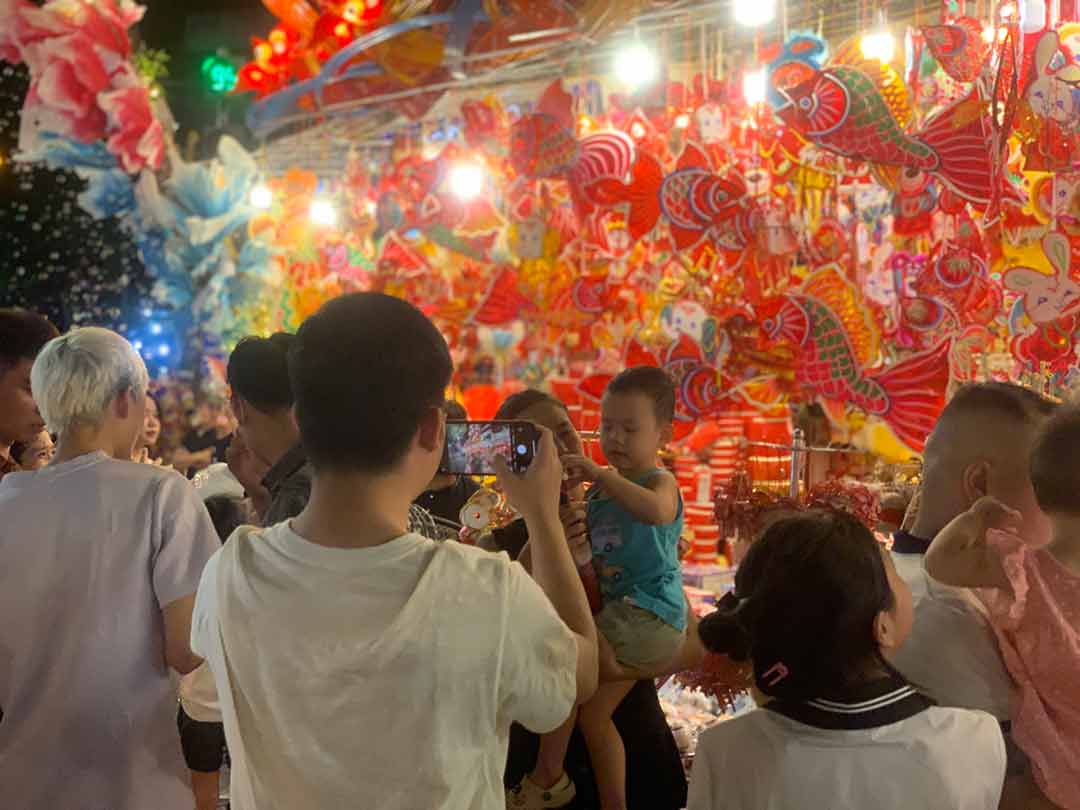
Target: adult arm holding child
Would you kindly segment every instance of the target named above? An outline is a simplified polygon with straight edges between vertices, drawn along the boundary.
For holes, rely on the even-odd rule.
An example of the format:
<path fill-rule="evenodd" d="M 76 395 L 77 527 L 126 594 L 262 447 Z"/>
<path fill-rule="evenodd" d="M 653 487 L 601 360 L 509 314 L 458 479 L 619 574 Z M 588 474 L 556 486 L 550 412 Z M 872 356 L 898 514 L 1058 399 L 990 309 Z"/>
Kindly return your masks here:
<path fill-rule="evenodd" d="M 542 434 L 538 453 L 526 473 L 520 476 L 511 472 L 500 456 L 495 461 L 499 482 L 510 503 L 524 518 L 529 532 L 532 576 L 551 602 L 556 612 L 574 635 L 577 646 L 576 684 L 578 702 L 584 702 L 595 692 L 598 681 L 597 635 L 590 608 L 560 520 L 559 497 L 562 480 L 562 471 L 552 434 L 547 428 L 539 428 Z"/>
<path fill-rule="evenodd" d="M 957 587 L 973 587 L 1009 588 L 1010 584 L 998 554 L 987 542 L 987 532 L 991 530 L 1007 530 L 1019 524 L 1020 514 L 993 497 L 982 497 L 968 510 L 962 513 L 939 532 L 927 552 L 925 562 L 927 570 L 933 578 L 945 584 Z"/>
<path fill-rule="evenodd" d="M 649 525 L 666 525 L 676 520 L 679 505 L 677 484 L 675 478 L 665 470 L 661 470 L 640 485 L 622 475 L 616 469 L 602 467 L 591 459 L 581 455 L 573 455 L 564 457 L 564 462 L 574 476 L 599 485 L 608 496 L 617 502 L 638 520 Z"/>

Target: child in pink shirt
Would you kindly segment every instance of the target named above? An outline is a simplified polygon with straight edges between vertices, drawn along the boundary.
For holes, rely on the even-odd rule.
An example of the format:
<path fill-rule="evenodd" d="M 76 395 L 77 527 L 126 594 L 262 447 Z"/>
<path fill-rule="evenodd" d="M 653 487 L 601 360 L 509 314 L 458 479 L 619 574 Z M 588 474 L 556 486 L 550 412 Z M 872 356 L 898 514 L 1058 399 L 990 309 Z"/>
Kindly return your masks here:
<path fill-rule="evenodd" d="M 1019 524 L 1019 514 L 992 498 L 983 498 L 944 529 L 933 542 L 926 556 L 926 568 L 933 578 L 950 585 L 980 588 L 1007 668 L 1015 684 L 1010 713 L 1014 740 L 1030 759 L 1035 784 L 1046 799 L 1067 810 L 1080 810 L 1080 525 L 1080 408 L 1065 408 L 1046 423 L 1033 449 L 1029 467 L 1036 498 L 1052 524 L 1052 541 L 1039 549 L 1025 542 L 1012 528 Z M 1035 797 L 1033 806 L 1043 806 L 1041 797 Z"/>

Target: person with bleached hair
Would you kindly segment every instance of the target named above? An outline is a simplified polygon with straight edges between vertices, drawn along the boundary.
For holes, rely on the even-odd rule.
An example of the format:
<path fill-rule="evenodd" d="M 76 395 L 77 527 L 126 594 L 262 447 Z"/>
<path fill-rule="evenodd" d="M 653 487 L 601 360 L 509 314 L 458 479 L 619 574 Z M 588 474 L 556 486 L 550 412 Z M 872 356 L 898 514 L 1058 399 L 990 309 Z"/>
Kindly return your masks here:
<path fill-rule="evenodd" d="M 174 471 L 129 461 L 143 426 L 148 375 L 140 356 L 123 337 L 102 328 L 82 328 L 51 340 L 36 357 L 30 374 L 33 397 L 49 430 L 59 435 L 56 454 L 49 465 L 37 471 L 10 473 L 0 483 L 0 779 L 4 807 L 190 810 L 193 801 L 175 724 L 176 694 L 168 672 L 189 673 L 201 663 L 189 648 L 193 599 L 204 565 L 219 545 L 209 516 L 192 485 Z"/>

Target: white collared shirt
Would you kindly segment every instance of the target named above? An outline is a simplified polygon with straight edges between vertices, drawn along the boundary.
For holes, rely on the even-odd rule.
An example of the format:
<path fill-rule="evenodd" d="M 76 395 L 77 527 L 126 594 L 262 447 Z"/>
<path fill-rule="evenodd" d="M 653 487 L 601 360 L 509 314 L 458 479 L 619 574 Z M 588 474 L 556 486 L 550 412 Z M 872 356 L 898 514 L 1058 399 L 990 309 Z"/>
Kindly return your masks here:
<path fill-rule="evenodd" d="M 827 729 L 809 725 L 768 709 L 758 709 L 708 729 L 699 740 L 689 788 L 688 810 L 901 810 L 997 810 L 1005 775 L 1006 757 L 1003 738 L 996 720 L 985 713 L 933 707 L 887 725 L 858 729 Z M 833 704 L 833 710 L 843 713 L 852 709 Z"/>
<path fill-rule="evenodd" d="M 1013 688 L 984 609 L 970 590 L 947 586 L 933 579 L 925 569 L 924 556 L 920 554 L 892 554 L 898 573 L 912 588 L 915 618 L 911 635 L 893 658 L 892 663 L 905 677 L 941 706 L 976 709 L 990 713 L 1000 721 L 1009 720 L 1010 696 Z"/>

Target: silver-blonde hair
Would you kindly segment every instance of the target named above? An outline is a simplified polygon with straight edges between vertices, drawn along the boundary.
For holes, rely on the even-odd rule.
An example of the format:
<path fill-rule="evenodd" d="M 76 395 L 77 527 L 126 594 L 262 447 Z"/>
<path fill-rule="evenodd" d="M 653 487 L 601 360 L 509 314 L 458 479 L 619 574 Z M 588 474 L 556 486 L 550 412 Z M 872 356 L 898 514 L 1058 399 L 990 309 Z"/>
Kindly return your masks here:
<path fill-rule="evenodd" d="M 148 374 L 143 360 L 128 341 L 114 332 L 100 327 L 87 327 L 75 329 L 50 341 L 37 356 L 31 371 L 32 393 L 49 430 L 55 433 L 64 433 L 76 422 L 98 426 L 103 422 L 109 406 L 118 394 L 130 390 L 136 399 L 144 397 L 148 387 Z"/>

